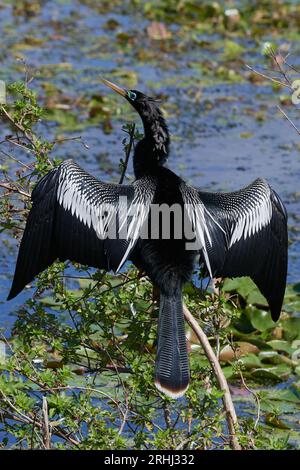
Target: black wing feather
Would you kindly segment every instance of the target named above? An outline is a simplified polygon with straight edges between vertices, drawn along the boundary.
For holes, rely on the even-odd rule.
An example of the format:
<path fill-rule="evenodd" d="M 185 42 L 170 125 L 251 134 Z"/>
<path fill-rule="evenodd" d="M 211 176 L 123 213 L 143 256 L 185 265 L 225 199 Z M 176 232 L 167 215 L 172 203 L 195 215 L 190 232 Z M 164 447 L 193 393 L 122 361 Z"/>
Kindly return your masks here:
<path fill-rule="evenodd" d="M 138 184 L 147 184 L 147 181 L 126 185 L 109 184 L 101 182 L 87 173 L 71 160 L 67 160 L 58 167 L 52 170 L 40 180 L 32 193 L 32 207 L 29 214 L 20 247 L 13 281 L 8 300 L 14 297 L 41 272 L 48 267 L 57 259 L 61 261 L 69 260 L 101 269 L 107 270 L 112 269 L 116 270 L 130 245 L 130 241 L 125 239 L 109 240 L 97 233 L 95 227 L 100 217 L 107 218 L 107 226 L 110 222 L 108 218 L 110 214 L 100 208 L 108 205 L 118 215 L 120 196 L 126 196 L 128 203 L 132 203 L 139 188 Z M 153 181 L 148 183 L 148 201 L 154 188 Z M 71 193 L 67 191 L 71 186 Z"/>
<path fill-rule="evenodd" d="M 39 191 L 33 191 L 32 196 L 33 205 L 28 217 L 19 252 L 17 262 L 14 279 L 8 298 L 9 300 L 16 296 L 33 278 L 36 274 L 42 271 L 54 262 L 55 256 L 51 240 L 53 236 L 53 225 L 55 202 L 55 192 L 56 184 L 52 177 L 52 171 L 48 181 L 41 180 L 41 184 L 44 189 L 44 195 L 41 199 L 39 196 Z"/>
<path fill-rule="evenodd" d="M 283 204 L 279 197 L 264 180 L 258 179 L 246 188 L 232 193 L 213 193 L 199 192 L 199 197 L 212 217 L 207 216 L 208 229 L 211 236 L 211 245 L 207 242 L 207 250 L 212 272 L 214 277 L 238 277 L 247 276 L 251 277 L 269 303 L 273 320 L 276 321 L 279 317 L 283 301 L 286 283 L 288 238 L 287 229 L 287 214 Z M 260 227 L 247 232 L 246 224 L 257 224 L 257 218 L 262 217 L 263 207 L 269 200 L 271 215 L 269 220 Z M 237 225 L 242 219 L 248 207 L 252 207 L 248 220 L 244 225 L 242 236 L 232 244 L 230 243 L 233 232 Z M 214 221 L 222 227 L 223 231 L 219 227 Z"/>

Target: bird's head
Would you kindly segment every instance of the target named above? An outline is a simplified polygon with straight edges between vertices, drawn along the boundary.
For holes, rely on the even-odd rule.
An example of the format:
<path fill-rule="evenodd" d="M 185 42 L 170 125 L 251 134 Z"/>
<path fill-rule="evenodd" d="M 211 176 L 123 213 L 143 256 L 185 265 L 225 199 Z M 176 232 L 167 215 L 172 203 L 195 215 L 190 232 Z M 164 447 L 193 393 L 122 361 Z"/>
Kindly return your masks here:
<path fill-rule="evenodd" d="M 169 138 L 168 128 L 161 111 L 156 100 L 135 89 L 129 90 L 122 88 L 108 80 L 102 79 L 103 83 L 117 93 L 124 97 L 134 108 L 139 114 L 144 124 L 145 136 L 150 143 L 152 149 L 157 158 L 158 162 L 163 163 L 166 159 L 168 154 Z"/>
<path fill-rule="evenodd" d="M 154 110 L 158 108 L 157 101 L 150 97 L 137 90 L 133 89 L 134 90 L 129 90 L 122 88 L 115 84 L 107 80 L 102 79 L 103 83 L 108 87 L 125 98 L 135 109 L 143 118 L 144 111 L 148 112 L 150 107 Z"/>

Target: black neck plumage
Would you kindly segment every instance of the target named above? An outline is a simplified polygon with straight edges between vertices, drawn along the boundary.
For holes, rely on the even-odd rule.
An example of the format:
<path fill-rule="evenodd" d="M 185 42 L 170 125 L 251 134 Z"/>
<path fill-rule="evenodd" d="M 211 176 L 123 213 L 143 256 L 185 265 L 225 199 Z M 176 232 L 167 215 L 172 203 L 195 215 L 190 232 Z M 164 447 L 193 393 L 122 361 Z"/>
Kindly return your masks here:
<path fill-rule="evenodd" d="M 160 110 L 154 102 L 149 102 L 147 107 L 143 109 L 143 113 L 141 116 L 144 127 L 144 138 L 139 141 L 136 145 L 133 160 L 135 176 L 139 178 L 144 175 L 156 173 L 160 166 L 162 166 L 166 161 L 168 156 L 170 139 L 167 125 Z"/>

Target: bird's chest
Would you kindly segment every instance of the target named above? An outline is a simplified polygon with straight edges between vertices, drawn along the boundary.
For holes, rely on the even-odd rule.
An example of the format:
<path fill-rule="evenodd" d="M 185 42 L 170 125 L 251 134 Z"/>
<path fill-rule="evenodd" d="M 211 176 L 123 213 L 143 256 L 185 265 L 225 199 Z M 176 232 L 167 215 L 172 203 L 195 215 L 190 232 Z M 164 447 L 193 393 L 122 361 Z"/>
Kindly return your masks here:
<path fill-rule="evenodd" d="M 157 277 L 160 278 L 163 273 L 176 272 L 180 279 L 188 279 L 193 268 L 194 260 L 194 255 L 186 251 L 186 242 L 184 222 L 184 204 L 180 188 L 181 180 L 167 169 L 162 169 L 161 173 L 157 179 L 156 190 L 151 205 L 148 218 L 146 236 L 140 240 L 138 250 L 141 263 L 150 277 L 157 282 Z"/>
<path fill-rule="evenodd" d="M 183 205 L 183 201 L 180 189 L 180 185 L 181 181 L 177 176 L 167 169 L 163 168 L 160 175 L 157 179 L 157 186 L 154 197 L 153 202 L 155 204 L 167 204 L 171 206 L 175 204 Z"/>
<path fill-rule="evenodd" d="M 162 240 L 166 241 L 177 240 L 178 242 L 183 239 L 183 234 L 182 230 L 183 226 L 183 201 L 179 187 L 173 180 L 164 179 L 157 184 L 157 189 L 150 208 L 148 222 L 150 230 L 150 239 L 155 240 Z"/>

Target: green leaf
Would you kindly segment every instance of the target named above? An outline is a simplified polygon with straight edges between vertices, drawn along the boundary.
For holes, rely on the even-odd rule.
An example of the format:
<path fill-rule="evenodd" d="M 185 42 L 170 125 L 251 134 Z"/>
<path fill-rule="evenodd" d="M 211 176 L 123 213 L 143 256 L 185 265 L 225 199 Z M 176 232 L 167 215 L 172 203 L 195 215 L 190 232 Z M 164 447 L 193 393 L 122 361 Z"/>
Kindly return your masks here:
<path fill-rule="evenodd" d="M 286 378 L 291 372 L 291 368 L 285 364 L 279 364 L 279 365 L 267 367 L 259 368 L 252 371 L 252 374 L 256 377 L 269 379 L 273 380 L 280 381 Z"/>
<path fill-rule="evenodd" d="M 242 277 L 244 278 L 226 279 L 224 282 L 223 289 L 228 292 L 236 292 L 249 304 L 253 304 L 263 306 L 268 306 L 266 299 L 262 295 L 252 280 L 248 277 Z"/>
<path fill-rule="evenodd" d="M 266 423 L 271 426 L 274 427 L 281 429 L 290 429 L 290 427 L 277 417 L 271 414 L 267 414 L 266 417 Z"/>
<path fill-rule="evenodd" d="M 271 315 L 269 311 L 261 310 L 252 307 L 248 307 L 246 310 L 247 315 L 252 324 L 254 328 L 262 332 L 275 327 L 276 323 L 272 321 Z"/>
<path fill-rule="evenodd" d="M 292 317 L 289 318 L 282 322 L 282 326 L 284 330 L 284 333 L 285 339 L 289 340 L 294 340 L 298 338 L 300 338 L 300 318 Z"/>
<path fill-rule="evenodd" d="M 283 351 L 288 353 L 292 353 L 294 350 L 291 346 L 291 345 L 288 341 L 280 340 L 272 340 L 267 342 L 267 344 L 272 347 L 272 349 L 276 350 L 277 351 Z"/>

